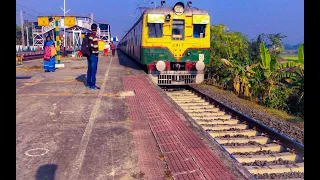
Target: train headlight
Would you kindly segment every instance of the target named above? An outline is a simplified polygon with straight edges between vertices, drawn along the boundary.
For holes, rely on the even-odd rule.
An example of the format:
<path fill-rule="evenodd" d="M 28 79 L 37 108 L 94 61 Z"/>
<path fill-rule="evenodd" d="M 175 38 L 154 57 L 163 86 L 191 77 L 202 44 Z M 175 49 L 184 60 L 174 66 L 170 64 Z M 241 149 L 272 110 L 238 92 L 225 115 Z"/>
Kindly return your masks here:
<path fill-rule="evenodd" d="M 179 3 L 176 3 L 174 7 L 173 8 L 173 9 L 175 13 L 175 14 L 179 15 L 183 14 L 184 10 L 184 4 L 181 2 L 177 2 Z"/>
<path fill-rule="evenodd" d="M 205 66 L 205 65 L 203 61 L 198 61 L 196 64 L 196 68 L 199 72 L 200 71 L 204 70 Z"/>
<path fill-rule="evenodd" d="M 159 71 L 164 71 L 166 67 L 166 65 L 164 61 L 158 61 L 156 64 L 156 69 Z"/>

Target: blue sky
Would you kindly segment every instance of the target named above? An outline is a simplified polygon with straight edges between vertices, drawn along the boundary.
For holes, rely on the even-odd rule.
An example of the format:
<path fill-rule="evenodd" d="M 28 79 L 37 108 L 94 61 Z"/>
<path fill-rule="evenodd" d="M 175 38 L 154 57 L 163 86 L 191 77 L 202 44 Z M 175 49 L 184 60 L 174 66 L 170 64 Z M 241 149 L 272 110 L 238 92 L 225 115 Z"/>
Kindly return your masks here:
<path fill-rule="evenodd" d="M 289 37 L 284 39 L 284 43 L 294 44 L 304 42 L 304 0 L 198 0 L 193 2 L 193 6 L 199 8 L 207 10 L 211 17 L 211 24 L 224 24 L 229 27 L 230 31 L 237 31 L 247 35 L 249 39 L 255 38 L 259 33 L 281 33 Z M 94 19 L 110 23 L 111 27 L 112 35 L 121 38 L 125 33 L 133 24 L 136 19 L 135 16 L 140 16 L 140 10 L 136 9 L 137 5 L 142 6 L 153 7 L 152 0 L 66 0 L 66 5 L 67 9 L 72 9 L 66 14 L 80 14 L 86 15 L 94 12 Z M 25 11 L 24 19 L 29 20 L 36 20 L 36 16 L 40 15 L 63 14 L 59 6 L 63 6 L 63 0 L 16 0 L 16 9 Z M 178 1 L 166 0 L 166 6 L 172 6 Z M 20 24 L 19 12 L 16 12 L 16 22 Z M 160 5 L 160 0 L 158 0 L 156 5 Z"/>

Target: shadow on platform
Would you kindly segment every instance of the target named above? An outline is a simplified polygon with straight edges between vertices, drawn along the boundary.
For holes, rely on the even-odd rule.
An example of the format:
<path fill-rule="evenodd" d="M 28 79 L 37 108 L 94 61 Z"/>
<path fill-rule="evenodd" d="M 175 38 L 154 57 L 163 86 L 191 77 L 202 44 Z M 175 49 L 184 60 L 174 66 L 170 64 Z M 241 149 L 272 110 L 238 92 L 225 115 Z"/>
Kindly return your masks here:
<path fill-rule="evenodd" d="M 48 164 L 40 166 L 38 170 L 37 169 L 37 173 L 35 179 L 38 180 L 54 180 L 55 178 L 55 173 L 57 169 L 57 165 L 55 164 Z"/>
<path fill-rule="evenodd" d="M 134 62 L 136 61 L 119 50 L 117 48 L 117 53 L 119 61 L 119 64 L 123 66 L 131 68 L 137 70 L 145 70 L 145 67 L 142 66 L 136 62 Z"/>
<path fill-rule="evenodd" d="M 82 74 L 75 78 L 76 80 L 83 83 L 85 87 L 86 85 L 86 74 Z"/>

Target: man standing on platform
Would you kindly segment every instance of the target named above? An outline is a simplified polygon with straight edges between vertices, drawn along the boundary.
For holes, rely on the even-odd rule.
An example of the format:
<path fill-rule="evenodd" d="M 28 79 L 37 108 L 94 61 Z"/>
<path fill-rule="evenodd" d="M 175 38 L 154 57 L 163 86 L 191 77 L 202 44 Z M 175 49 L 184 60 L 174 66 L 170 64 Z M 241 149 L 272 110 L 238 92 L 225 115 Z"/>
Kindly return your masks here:
<path fill-rule="evenodd" d="M 89 36 L 89 44 L 91 52 L 91 54 L 88 58 L 88 62 L 87 79 L 87 88 L 89 88 L 93 90 L 97 90 L 96 83 L 96 76 L 98 61 L 99 48 L 98 47 L 98 38 L 96 34 L 97 32 L 97 26 L 96 24 L 92 24 L 91 26 L 91 30 L 92 32 Z"/>

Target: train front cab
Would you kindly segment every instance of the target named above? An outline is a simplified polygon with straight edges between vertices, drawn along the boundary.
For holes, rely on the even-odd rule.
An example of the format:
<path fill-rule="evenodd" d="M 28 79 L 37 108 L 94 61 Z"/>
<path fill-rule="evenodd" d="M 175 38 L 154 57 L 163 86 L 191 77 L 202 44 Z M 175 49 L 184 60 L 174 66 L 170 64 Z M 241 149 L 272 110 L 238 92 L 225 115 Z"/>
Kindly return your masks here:
<path fill-rule="evenodd" d="M 195 10 L 188 9 L 183 13 L 179 14 L 169 10 L 168 13 L 148 13 L 144 15 L 143 21 L 143 25 L 142 36 L 142 55 L 141 60 L 143 64 L 147 65 L 150 76 L 154 82 L 160 85 L 171 85 L 197 83 L 201 83 L 204 79 L 204 73 L 205 65 L 209 63 L 210 53 L 210 17 L 206 12 L 197 14 L 192 14 Z"/>

